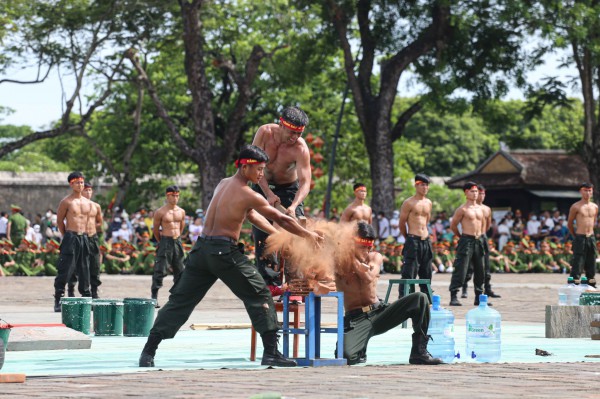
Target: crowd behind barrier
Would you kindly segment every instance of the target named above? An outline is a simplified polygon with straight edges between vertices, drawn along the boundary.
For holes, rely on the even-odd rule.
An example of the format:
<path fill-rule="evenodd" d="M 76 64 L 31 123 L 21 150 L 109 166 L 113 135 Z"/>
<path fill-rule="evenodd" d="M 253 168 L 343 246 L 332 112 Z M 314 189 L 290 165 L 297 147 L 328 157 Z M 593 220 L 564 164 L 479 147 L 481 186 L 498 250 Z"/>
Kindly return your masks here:
<path fill-rule="evenodd" d="M 524 273 L 528 272 L 569 273 L 572 254 L 572 238 L 567 227 L 567 218 L 557 210 L 531 213 L 525 218 L 518 209 L 493 219 L 493 223 L 487 234 L 490 250 L 491 271 L 495 273 Z M 3 211 L 0 215 L 0 276 L 12 275 L 35 276 L 55 276 L 60 244 L 62 238 L 57 226 L 57 216 L 50 208 L 45 215 L 35 215 L 22 232 L 11 231 L 11 237 L 7 237 L 7 223 L 12 216 Z M 153 212 L 141 209 L 131 215 L 124 209 L 116 207 L 107 216 L 101 238 L 102 272 L 109 274 L 152 274 L 157 243 L 152 236 Z M 379 235 L 376 249 L 384 255 L 383 272 L 400 273 L 403 261 L 402 250 L 405 241 L 399 230 L 399 211 L 394 211 L 389 220 L 380 212 L 374 222 Z M 450 229 L 450 220 L 445 212 L 439 212 L 428 227 L 434 251 L 433 272 L 440 273 L 451 272 L 458 240 Z M 186 225 L 182 238 L 185 248 L 188 252 L 202 232 L 204 213 L 202 209 L 197 209 L 194 215 L 186 215 Z M 245 244 L 247 254 L 253 259 L 254 249 L 250 229 L 243 229 L 240 241 Z M 334 208 L 330 221 L 338 221 L 337 212 Z M 600 241 L 600 228 L 595 228 L 596 241 Z M 323 217 L 321 213 L 313 213 L 313 218 Z"/>

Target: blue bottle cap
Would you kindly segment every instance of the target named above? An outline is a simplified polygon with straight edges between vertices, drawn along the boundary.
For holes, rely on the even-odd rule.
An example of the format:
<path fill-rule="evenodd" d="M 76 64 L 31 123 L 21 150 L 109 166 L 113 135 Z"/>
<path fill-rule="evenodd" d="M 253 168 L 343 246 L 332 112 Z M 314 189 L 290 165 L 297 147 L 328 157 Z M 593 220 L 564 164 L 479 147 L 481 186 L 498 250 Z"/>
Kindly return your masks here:
<path fill-rule="evenodd" d="M 488 300 L 488 296 L 484 294 L 481 294 L 479 297 L 480 303 L 486 303 L 487 305 Z"/>
<path fill-rule="evenodd" d="M 440 307 L 441 302 L 441 298 L 438 294 L 432 296 L 432 303 L 433 309 L 438 310 Z"/>

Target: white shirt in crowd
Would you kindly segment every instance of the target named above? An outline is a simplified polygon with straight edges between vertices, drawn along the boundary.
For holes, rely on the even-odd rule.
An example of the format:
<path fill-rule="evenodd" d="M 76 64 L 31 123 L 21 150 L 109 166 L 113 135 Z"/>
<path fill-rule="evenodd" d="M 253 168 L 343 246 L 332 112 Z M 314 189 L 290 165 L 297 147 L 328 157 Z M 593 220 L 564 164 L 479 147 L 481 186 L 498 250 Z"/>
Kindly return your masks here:
<path fill-rule="evenodd" d="M 8 220 L 9 219 L 4 216 L 0 217 L 0 234 L 6 234 L 7 232 L 7 228 Z"/>
<path fill-rule="evenodd" d="M 387 238 L 390 234 L 390 226 L 389 221 L 386 217 L 382 217 L 380 220 L 378 217 L 379 238 L 383 240 Z"/>
<path fill-rule="evenodd" d="M 197 241 L 198 237 L 202 234 L 203 229 L 203 225 L 190 224 L 189 227 L 189 233 L 190 239 L 193 243 Z"/>
<path fill-rule="evenodd" d="M 539 233 L 539 229 L 541 225 L 542 224 L 538 221 L 536 216 L 533 216 L 527 223 L 527 234 L 531 236 Z"/>

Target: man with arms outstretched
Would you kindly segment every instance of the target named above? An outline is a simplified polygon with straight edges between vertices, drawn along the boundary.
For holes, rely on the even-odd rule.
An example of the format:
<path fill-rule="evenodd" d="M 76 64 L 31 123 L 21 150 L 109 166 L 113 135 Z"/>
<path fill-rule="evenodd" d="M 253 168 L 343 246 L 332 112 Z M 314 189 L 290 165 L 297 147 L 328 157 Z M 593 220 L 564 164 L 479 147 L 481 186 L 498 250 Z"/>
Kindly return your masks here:
<path fill-rule="evenodd" d="M 300 226 L 295 219 L 281 213 L 269 205 L 266 199 L 254 191 L 246 184 L 250 181 L 256 183 L 263 177 L 265 166 L 269 158 L 263 150 L 254 146 L 248 146 L 242 149 L 236 162 L 238 169 L 234 176 L 223 179 L 217 187 L 206 212 L 204 229 L 193 248 L 187 260 L 185 268 L 180 278 L 171 290 L 169 300 L 159 312 L 139 360 L 139 367 L 153 367 L 156 349 L 162 340 L 173 338 L 178 330 L 188 319 L 196 305 L 202 300 L 206 293 L 219 278 L 232 290 L 235 295 L 243 301 L 254 328 L 261 336 L 264 348 L 262 364 L 266 365 L 287 367 L 296 365 L 295 361 L 285 358 L 277 349 L 277 335 L 278 325 L 273 299 L 263 279 L 248 258 L 239 251 L 238 241 L 243 222 L 246 218 L 254 225 L 270 234 L 276 231 L 267 219 L 277 223 L 281 227 L 292 233 L 312 240 L 317 244 L 323 240 L 321 235 L 307 230 Z"/>

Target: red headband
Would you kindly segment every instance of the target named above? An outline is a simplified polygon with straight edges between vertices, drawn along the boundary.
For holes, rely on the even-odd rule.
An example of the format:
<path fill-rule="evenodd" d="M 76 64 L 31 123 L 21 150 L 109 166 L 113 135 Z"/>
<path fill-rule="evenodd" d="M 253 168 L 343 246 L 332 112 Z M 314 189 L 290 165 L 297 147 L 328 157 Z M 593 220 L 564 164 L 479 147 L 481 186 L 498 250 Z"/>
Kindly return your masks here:
<path fill-rule="evenodd" d="M 366 186 L 361 186 L 357 187 L 354 191 L 355 192 L 362 190 L 367 191 L 367 190 Z"/>
<path fill-rule="evenodd" d="M 474 185 L 464 190 L 467 191 L 472 190 L 474 188 L 478 188 L 477 185 Z"/>
<path fill-rule="evenodd" d="M 429 185 L 429 183 L 423 181 L 417 180 L 416 182 L 415 180 L 415 185 Z"/>
<path fill-rule="evenodd" d="M 166 193 L 167 197 L 169 195 L 178 195 L 181 193 L 177 191 L 178 192 L 168 192 Z"/>
<path fill-rule="evenodd" d="M 69 184 L 70 183 L 78 181 L 82 181 L 83 183 L 84 179 L 85 178 L 79 177 L 75 177 L 77 178 L 71 178 L 73 179 L 69 180 Z"/>
<path fill-rule="evenodd" d="M 360 245 L 363 246 L 368 247 L 372 247 L 374 244 L 374 239 L 369 239 L 357 237 L 355 237 L 355 242 Z"/>
<path fill-rule="evenodd" d="M 280 121 L 283 126 L 295 132 L 297 132 L 301 133 L 304 131 L 305 127 L 306 126 L 301 126 L 295 125 L 286 121 L 281 117 L 280 116 Z"/>
<path fill-rule="evenodd" d="M 239 159 L 235 161 L 235 167 L 239 169 L 239 165 L 251 164 L 255 164 L 261 162 L 255 159 L 243 158 L 244 159 Z"/>

